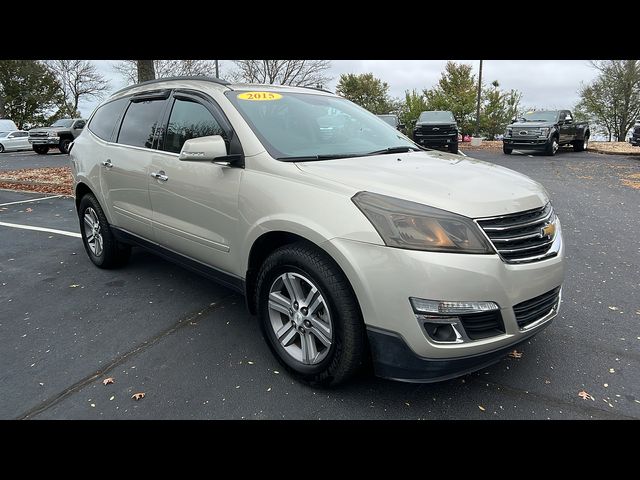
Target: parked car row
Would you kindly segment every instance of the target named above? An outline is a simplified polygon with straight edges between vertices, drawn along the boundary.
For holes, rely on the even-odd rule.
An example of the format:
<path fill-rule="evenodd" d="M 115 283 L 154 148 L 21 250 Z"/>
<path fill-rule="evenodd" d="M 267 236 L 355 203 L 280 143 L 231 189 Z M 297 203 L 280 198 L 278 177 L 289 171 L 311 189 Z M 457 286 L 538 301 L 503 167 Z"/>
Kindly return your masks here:
<path fill-rule="evenodd" d="M 74 119 L 60 119 L 55 121 L 50 127 L 34 128 L 28 131 L 23 130 L 19 130 L 13 121 L 6 119 L 0 119 L 0 153 L 7 151 L 32 150 L 39 154 L 47 154 L 51 147 L 57 148 L 62 153 L 68 153 L 70 145 L 74 140 L 82 131 L 86 123 L 86 119 L 76 118 Z"/>

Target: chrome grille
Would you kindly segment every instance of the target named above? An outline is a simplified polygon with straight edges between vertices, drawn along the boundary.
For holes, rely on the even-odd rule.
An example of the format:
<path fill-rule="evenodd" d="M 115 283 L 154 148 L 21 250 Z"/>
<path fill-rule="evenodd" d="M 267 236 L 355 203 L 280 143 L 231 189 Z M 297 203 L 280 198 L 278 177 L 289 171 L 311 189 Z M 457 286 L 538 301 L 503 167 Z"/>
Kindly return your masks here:
<path fill-rule="evenodd" d="M 550 203 L 543 207 L 508 215 L 478 219 L 477 222 L 484 231 L 504 260 L 510 263 L 522 263 L 536 261 L 553 255 L 549 251 L 555 239 L 556 232 L 549 236 L 543 232 L 543 228 L 555 222 L 555 214 Z"/>
<path fill-rule="evenodd" d="M 524 302 L 517 304 L 513 308 L 519 328 L 524 329 L 529 325 L 547 316 L 558 309 L 560 298 L 560 286 L 541 295 Z"/>
<path fill-rule="evenodd" d="M 48 135 L 48 133 L 46 132 L 35 132 L 31 133 L 30 131 L 29 136 L 32 137 L 47 137 Z"/>

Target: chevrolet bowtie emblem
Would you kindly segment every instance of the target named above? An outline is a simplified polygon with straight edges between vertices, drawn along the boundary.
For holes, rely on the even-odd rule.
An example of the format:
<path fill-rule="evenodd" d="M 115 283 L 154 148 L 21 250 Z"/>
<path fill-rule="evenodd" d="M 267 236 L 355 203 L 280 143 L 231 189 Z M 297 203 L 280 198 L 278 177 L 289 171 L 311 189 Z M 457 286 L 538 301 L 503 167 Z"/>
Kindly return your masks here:
<path fill-rule="evenodd" d="M 552 237 L 555 233 L 556 228 L 554 224 L 549 224 L 540 229 L 540 237 Z"/>

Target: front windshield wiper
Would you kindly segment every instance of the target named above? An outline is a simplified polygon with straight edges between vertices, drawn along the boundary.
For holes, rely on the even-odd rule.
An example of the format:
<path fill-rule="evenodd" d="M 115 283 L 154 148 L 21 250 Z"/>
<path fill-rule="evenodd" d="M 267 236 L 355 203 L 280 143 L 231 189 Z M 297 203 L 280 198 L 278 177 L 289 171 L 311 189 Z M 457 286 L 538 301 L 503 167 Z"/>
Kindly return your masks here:
<path fill-rule="evenodd" d="M 280 157 L 276 158 L 276 160 L 292 162 L 315 161 L 348 158 L 362 156 L 361 154 L 325 154 L 321 155 L 301 156 Z"/>
<path fill-rule="evenodd" d="M 364 154 L 366 156 L 383 154 L 405 153 L 411 151 L 420 151 L 420 149 L 416 147 L 408 146 L 394 146 L 396 147 L 391 147 L 384 149 L 371 152 Z"/>

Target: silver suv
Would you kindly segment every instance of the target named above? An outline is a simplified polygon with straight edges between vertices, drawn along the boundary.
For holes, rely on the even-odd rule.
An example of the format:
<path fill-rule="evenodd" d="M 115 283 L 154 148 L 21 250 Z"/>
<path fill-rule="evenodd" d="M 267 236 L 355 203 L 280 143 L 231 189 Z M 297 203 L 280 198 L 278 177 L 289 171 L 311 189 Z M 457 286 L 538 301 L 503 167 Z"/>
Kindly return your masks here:
<path fill-rule="evenodd" d="M 436 381 L 467 373 L 496 361 L 547 326 L 558 313 L 564 270 L 564 252 L 560 224 L 543 186 L 525 176 L 499 166 L 443 152 L 426 151 L 373 114 L 336 95 L 316 89 L 265 85 L 234 85 L 215 79 L 184 77 L 146 82 L 117 92 L 97 108 L 70 153 L 78 215 L 85 248 L 92 262 L 103 269 L 124 265 L 133 246 L 143 246 L 210 277 L 246 296 L 249 311 L 257 315 L 267 342 L 280 362 L 295 376 L 311 384 L 332 385 L 344 381 L 370 360 L 379 376 L 410 381 Z"/>

